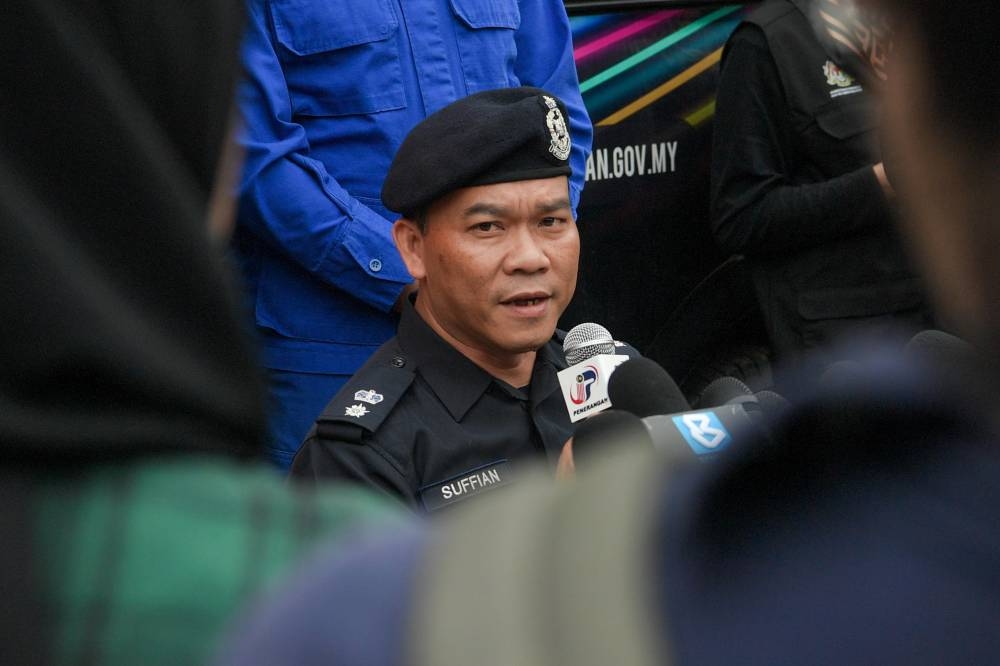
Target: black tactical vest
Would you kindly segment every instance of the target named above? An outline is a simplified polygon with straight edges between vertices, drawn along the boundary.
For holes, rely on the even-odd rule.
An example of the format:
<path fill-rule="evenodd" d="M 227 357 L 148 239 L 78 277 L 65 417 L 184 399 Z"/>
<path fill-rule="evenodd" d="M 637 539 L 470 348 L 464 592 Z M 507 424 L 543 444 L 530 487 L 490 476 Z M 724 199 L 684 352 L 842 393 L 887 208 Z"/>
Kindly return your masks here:
<path fill-rule="evenodd" d="M 880 209 L 880 218 L 854 234 L 821 245 L 776 256 L 752 257 L 755 283 L 769 334 L 778 354 L 789 357 L 824 344 L 837 336 L 860 329 L 901 328 L 916 330 L 928 326 L 922 286 L 914 274 L 894 228 L 893 213 L 888 203 Z M 750 15 L 746 21 L 762 29 L 775 62 L 791 119 L 794 149 L 789 157 L 791 182 L 796 185 L 822 182 L 882 161 L 876 124 L 878 114 L 871 93 L 836 64 L 817 37 L 806 15 L 809 1 L 771 0 Z"/>

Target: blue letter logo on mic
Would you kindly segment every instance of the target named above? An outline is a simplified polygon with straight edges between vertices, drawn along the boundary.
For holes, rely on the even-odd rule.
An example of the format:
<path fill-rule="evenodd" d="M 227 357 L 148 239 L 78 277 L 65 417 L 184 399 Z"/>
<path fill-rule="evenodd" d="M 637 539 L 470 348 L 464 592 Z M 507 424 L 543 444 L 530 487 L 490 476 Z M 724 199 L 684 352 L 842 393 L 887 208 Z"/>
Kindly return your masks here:
<path fill-rule="evenodd" d="M 591 388 L 598 378 L 598 370 L 593 366 L 587 366 L 576 378 L 576 382 L 572 388 L 570 398 L 573 403 L 578 405 L 587 401 L 591 395 Z"/>
<path fill-rule="evenodd" d="M 733 439 L 716 415 L 711 412 L 699 412 L 680 415 L 672 418 L 675 425 L 694 452 L 699 455 L 714 453 L 726 447 Z"/>

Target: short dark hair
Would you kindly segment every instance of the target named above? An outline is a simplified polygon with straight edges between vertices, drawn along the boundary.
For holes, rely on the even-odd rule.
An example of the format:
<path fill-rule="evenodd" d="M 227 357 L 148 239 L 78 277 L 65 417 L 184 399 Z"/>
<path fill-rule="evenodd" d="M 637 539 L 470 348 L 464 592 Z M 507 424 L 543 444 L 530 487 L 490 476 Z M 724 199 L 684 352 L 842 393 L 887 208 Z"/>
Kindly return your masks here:
<path fill-rule="evenodd" d="M 428 220 L 428 207 L 422 207 L 406 217 L 414 222 L 422 235 L 426 235 Z"/>

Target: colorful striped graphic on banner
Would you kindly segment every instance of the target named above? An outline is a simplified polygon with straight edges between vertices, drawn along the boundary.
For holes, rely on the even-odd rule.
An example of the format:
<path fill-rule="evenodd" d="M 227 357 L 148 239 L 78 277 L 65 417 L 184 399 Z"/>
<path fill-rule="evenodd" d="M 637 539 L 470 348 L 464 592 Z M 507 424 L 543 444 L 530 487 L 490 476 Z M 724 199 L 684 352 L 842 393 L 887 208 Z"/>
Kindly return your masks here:
<path fill-rule="evenodd" d="M 659 101 L 705 74 L 715 72 L 723 44 L 755 2 L 703 8 L 676 9 L 576 17 L 571 19 L 576 46 L 575 55 L 585 102 L 595 125 L 604 126 L 617 124 Z M 699 125 L 714 116 L 714 94 L 707 99 L 703 90 L 691 92 L 696 99 L 681 105 L 688 110 L 678 118 L 692 126 Z"/>

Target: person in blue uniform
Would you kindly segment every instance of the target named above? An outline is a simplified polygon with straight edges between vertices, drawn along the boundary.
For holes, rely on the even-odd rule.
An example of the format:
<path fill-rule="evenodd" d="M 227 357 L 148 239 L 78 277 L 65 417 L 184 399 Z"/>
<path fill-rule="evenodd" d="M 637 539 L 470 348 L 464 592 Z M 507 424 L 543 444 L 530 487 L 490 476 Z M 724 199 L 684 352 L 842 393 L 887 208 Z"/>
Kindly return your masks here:
<path fill-rule="evenodd" d="M 867 22 L 826 0 L 769 0 L 756 9 L 732 34 L 723 56 L 713 143 L 712 178 L 712 231 L 724 250 L 747 256 L 770 344 L 785 370 L 808 359 L 816 372 L 837 359 L 829 348 L 845 335 L 876 334 L 903 339 L 930 324 L 924 290 L 894 226 L 895 195 L 884 166 L 878 132 L 877 89 L 890 34 L 879 22 Z M 867 29 L 867 53 L 854 33 L 856 25 Z M 834 28 L 841 39 L 820 39 Z M 857 53 L 843 45 L 857 41 Z"/>
<path fill-rule="evenodd" d="M 564 100 L 574 139 L 570 196 L 574 210 L 580 198 L 592 130 L 579 91 L 567 16 L 561 0 L 342 0 L 337 2 L 273 0 L 249 0 L 249 26 L 242 55 L 247 75 L 238 94 L 245 125 L 242 142 L 246 152 L 246 166 L 241 184 L 238 226 L 232 246 L 245 276 L 248 305 L 259 333 L 269 377 L 271 459 L 285 469 L 316 416 L 344 382 L 393 333 L 412 280 L 393 243 L 391 231 L 394 215 L 380 202 L 379 193 L 392 158 L 408 131 L 426 116 L 467 95 L 484 90 L 524 85 L 545 88 Z"/>
<path fill-rule="evenodd" d="M 405 301 L 398 331 L 343 387 L 321 414 L 293 462 L 290 474 L 299 479 L 352 481 L 376 488 L 419 510 L 436 510 L 512 483 L 526 462 L 549 458 L 553 467 L 572 429 L 556 373 L 567 366 L 555 324 L 574 293 L 579 259 L 579 238 L 573 217 L 569 188 L 571 141 L 564 104 L 549 92 L 523 86 L 479 93 L 451 104 L 419 124 L 405 139 L 388 173 L 382 195 L 388 208 L 401 214 L 393 234 L 405 264 L 418 285 L 414 301 Z"/>
<path fill-rule="evenodd" d="M 1000 98 L 993 69 L 1000 10 L 994 2 L 871 0 L 889 11 L 897 35 L 885 91 L 887 141 L 900 156 L 894 180 L 905 212 L 901 220 L 938 306 L 976 350 L 927 354 L 863 353 L 854 377 L 805 389 L 770 426 L 771 439 L 738 442 L 710 464 L 684 464 L 633 451 L 582 471 L 571 484 L 523 484 L 515 496 L 483 502 L 440 522 L 352 549 L 332 549 L 244 627 L 221 663 L 456 664 L 985 664 L 1000 658 L 1000 537 L 1000 268 L 995 259 L 1000 242 Z"/>

